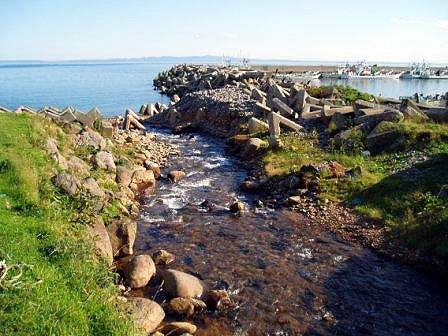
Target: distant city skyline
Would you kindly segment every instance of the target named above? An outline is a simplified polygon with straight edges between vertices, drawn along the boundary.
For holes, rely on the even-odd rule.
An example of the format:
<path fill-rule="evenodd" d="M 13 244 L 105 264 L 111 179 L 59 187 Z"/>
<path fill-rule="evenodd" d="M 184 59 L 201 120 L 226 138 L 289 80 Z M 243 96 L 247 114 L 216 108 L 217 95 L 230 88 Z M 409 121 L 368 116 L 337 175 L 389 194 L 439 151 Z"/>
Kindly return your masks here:
<path fill-rule="evenodd" d="M 374 3 L 350 0 L 337 2 L 324 0 L 314 4 L 308 2 L 288 0 L 274 2 L 229 0 L 225 2 L 200 0 L 176 3 L 135 0 L 124 1 L 110 0 L 86 1 L 18 0 L 14 1 L 0 0 L 0 11 L 2 15 L 0 22 L 0 60 L 37 60 L 52 61 L 170 56 L 184 57 L 210 55 L 256 59 L 308 61 L 355 61 L 411 63 L 425 60 L 431 63 L 448 63 L 448 2 L 439 0 L 431 1 L 391 1 L 379 0 Z"/>

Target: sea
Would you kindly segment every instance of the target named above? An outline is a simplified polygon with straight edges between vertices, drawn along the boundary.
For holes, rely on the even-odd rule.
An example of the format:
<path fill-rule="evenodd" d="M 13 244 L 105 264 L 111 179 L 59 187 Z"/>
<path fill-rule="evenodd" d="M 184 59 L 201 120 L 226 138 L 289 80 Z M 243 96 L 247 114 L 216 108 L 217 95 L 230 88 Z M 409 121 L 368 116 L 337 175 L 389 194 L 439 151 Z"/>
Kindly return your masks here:
<path fill-rule="evenodd" d="M 52 106 L 60 109 L 71 106 L 83 111 L 87 111 L 94 107 L 98 107 L 105 116 L 123 115 L 128 107 L 137 112 L 141 105 L 146 103 L 161 102 L 166 103 L 170 101 L 153 88 L 153 78 L 160 72 L 168 69 L 176 63 L 200 62 L 205 60 L 199 59 L 169 59 L 91 61 L 53 62 L 25 61 L 18 62 L 10 61 L 0 61 L 0 106 L 12 109 L 22 105 L 38 109 L 44 106 Z M 345 81 L 325 80 L 320 81 L 314 84 L 335 84 L 350 85 L 360 90 L 385 97 L 396 98 L 413 95 L 417 93 L 427 95 L 445 94 L 448 90 L 448 79 L 428 80 L 359 79 L 350 79 Z"/>

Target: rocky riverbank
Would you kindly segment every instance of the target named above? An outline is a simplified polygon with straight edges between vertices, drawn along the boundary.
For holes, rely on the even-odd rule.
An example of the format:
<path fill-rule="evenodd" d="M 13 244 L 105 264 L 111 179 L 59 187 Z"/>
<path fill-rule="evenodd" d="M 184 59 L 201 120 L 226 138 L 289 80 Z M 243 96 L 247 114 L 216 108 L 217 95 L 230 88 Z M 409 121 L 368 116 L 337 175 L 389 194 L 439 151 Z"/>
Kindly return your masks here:
<path fill-rule="evenodd" d="M 348 239 L 362 243 L 395 258 L 437 272 L 446 268 L 446 262 L 442 259 L 430 257 L 421 252 L 389 238 L 388 229 L 377 219 L 371 220 L 355 213 L 341 203 L 321 204 L 320 194 L 322 175 L 329 176 L 337 183 L 344 183 L 345 178 L 359 179 L 366 175 L 362 166 L 345 167 L 338 162 L 322 162 L 301 167 L 283 177 L 270 177 L 263 162 L 268 147 L 284 148 L 279 133 L 295 129 L 298 139 L 313 136 L 317 144 L 326 151 L 357 152 L 367 160 L 372 156 L 395 153 L 409 150 L 416 158 L 406 157 L 407 165 L 394 167 L 395 171 L 426 161 L 431 155 L 421 153 L 422 141 L 429 145 L 432 141 L 447 142 L 447 136 L 442 125 L 448 121 L 448 109 L 418 103 L 412 100 L 379 99 L 342 88 L 314 88 L 294 83 L 275 80 L 270 74 L 257 70 L 243 70 L 206 66 L 180 65 L 160 74 L 154 81 L 154 85 L 163 92 L 173 97 L 173 103 L 163 112 L 150 120 L 155 123 L 169 126 L 177 133 L 198 130 L 229 138 L 231 152 L 242 158 L 244 163 L 252 172 L 242 187 L 246 192 L 268 194 L 267 202 L 291 206 L 308 215 L 332 231 Z M 428 129 L 416 130 L 414 124 L 429 124 Z M 292 151 L 301 151 L 293 146 Z"/>

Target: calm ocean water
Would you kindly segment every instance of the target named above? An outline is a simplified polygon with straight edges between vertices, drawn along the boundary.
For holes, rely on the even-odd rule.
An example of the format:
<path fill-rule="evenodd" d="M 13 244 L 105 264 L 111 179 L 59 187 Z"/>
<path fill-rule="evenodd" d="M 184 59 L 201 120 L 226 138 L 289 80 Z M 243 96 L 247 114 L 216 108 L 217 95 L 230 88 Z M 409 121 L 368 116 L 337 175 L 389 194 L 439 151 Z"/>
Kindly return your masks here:
<path fill-rule="evenodd" d="M 152 80 L 157 73 L 171 67 L 171 63 L 135 62 L 121 62 L 106 61 L 102 62 L 33 63 L 23 63 L 0 62 L 0 105 L 12 109 L 24 104 L 36 108 L 44 106 L 52 106 L 63 108 L 70 105 L 82 110 L 88 110 L 95 106 L 100 108 L 104 115 L 122 115 L 127 107 L 138 110 L 143 103 L 160 101 L 165 103 L 169 100 L 154 90 L 152 86 Z M 346 81 L 336 81 L 340 84 L 348 84 L 367 92 L 388 97 L 410 96 L 417 92 L 425 94 L 442 94 L 448 91 L 448 80 L 401 80 L 379 79 L 354 79 Z M 322 84 L 336 83 L 335 81 L 325 80 Z"/>

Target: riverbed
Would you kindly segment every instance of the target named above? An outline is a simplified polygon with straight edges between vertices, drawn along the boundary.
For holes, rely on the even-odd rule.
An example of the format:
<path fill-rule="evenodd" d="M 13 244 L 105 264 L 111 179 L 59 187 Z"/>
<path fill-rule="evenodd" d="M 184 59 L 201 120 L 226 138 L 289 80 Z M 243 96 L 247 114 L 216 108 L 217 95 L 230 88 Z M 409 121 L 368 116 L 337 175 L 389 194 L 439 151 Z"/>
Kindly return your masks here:
<path fill-rule="evenodd" d="M 173 135 L 166 131 L 153 128 L 157 137 L 178 147 L 180 152 L 162 172 L 165 176 L 169 170 L 180 169 L 187 173 L 186 178 L 176 183 L 163 179 L 159 180 L 155 193 L 146 199 L 139 225 L 136 247 L 137 253 L 150 252 L 163 248 L 177 255 L 173 267 L 197 275 L 210 288 L 227 289 L 237 306 L 224 312 L 199 314 L 191 320 L 200 328 L 196 335 L 417 335 L 445 335 L 448 328 L 448 296 L 441 284 L 410 268 L 382 258 L 370 250 L 344 241 L 330 234 L 309 219 L 294 211 L 266 207 L 255 197 L 240 192 L 238 186 L 246 178 L 246 171 L 242 169 L 237 160 L 226 154 L 224 140 L 197 134 Z M 231 214 L 227 207 L 237 200 L 247 203 L 247 211 L 241 216 Z"/>

